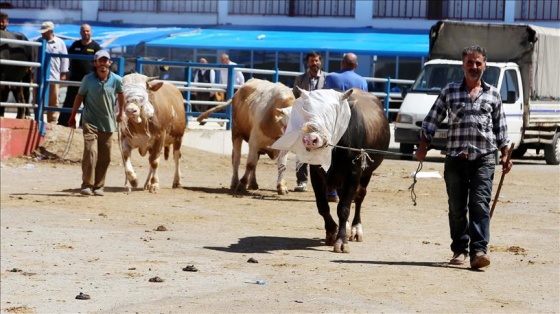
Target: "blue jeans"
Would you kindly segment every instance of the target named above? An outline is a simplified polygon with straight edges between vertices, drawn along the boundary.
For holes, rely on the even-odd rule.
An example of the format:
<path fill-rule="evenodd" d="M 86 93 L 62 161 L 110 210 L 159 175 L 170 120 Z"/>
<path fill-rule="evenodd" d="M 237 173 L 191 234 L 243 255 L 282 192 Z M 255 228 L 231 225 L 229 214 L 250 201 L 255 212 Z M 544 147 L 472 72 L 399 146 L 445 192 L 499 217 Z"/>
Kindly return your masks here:
<path fill-rule="evenodd" d="M 451 250 L 456 253 L 468 253 L 470 248 L 471 259 L 479 251 L 487 253 L 487 248 L 490 238 L 490 209 L 489 204 L 491 199 L 493 180 L 495 168 L 495 158 L 493 152 L 471 161 L 457 157 L 446 157 L 444 175 L 448 197 L 450 234 L 452 239 Z"/>

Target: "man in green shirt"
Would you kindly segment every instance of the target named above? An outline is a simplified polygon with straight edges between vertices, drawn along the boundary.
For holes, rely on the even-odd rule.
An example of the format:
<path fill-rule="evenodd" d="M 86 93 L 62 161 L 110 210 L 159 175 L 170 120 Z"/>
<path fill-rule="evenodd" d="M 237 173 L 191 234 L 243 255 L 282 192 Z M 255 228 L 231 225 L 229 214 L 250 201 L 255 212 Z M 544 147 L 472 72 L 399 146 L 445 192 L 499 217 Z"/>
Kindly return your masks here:
<path fill-rule="evenodd" d="M 123 91 L 122 77 L 110 71 L 111 62 L 109 53 L 105 50 L 99 50 L 94 57 L 94 63 L 95 71 L 87 75 L 83 78 L 77 95 L 74 101 L 69 123 L 72 128 L 76 128 L 76 114 L 83 101 L 84 106 L 82 115 L 84 144 L 84 150 L 82 162 L 82 179 L 81 194 L 103 196 L 106 172 L 110 163 L 112 136 L 117 129 L 117 123 L 122 121 L 125 101 Z M 117 99 L 119 107 L 118 116 L 115 118 L 115 107 Z"/>

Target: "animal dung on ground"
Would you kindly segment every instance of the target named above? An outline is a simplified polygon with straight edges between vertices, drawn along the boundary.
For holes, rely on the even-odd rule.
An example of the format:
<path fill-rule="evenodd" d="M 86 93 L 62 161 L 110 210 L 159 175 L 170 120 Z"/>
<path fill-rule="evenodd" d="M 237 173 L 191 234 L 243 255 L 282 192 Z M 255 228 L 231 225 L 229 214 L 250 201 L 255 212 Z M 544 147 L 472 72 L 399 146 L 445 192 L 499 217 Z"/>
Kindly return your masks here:
<path fill-rule="evenodd" d="M 251 259 L 250 257 L 247 261 L 247 263 L 258 263 L 258 260 L 255 259 L 251 257 Z"/>
<path fill-rule="evenodd" d="M 151 278 L 150 277 L 149 282 L 164 282 L 164 279 L 161 278 L 157 276 L 155 277 Z"/>
<path fill-rule="evenodd" d="M 189 265 L 181 269 L 184 271 L 195 272 L 199 271 L 198 270 L 194 265 Z"/>
<path fill-rule="evenodd" d="M 87 294 L 85 294 L 81 292 L 75 297 L 75 299 L 82 300 L 88 300 L 92 298 Z"/>
<path fill-rule="evenodd" d="M 156 230 L 157 231 L 167 231 L 167 228 L 165 226 L 161 225 L 157 227 Z"/>

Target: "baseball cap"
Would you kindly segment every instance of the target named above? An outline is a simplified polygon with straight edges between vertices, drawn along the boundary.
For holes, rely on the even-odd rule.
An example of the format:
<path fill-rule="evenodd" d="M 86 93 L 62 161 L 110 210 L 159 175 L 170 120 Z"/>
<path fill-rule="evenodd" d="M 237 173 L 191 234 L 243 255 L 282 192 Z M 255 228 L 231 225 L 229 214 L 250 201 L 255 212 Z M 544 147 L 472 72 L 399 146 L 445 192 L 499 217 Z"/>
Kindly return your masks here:
<path fill-rule="evenodd" d="M 54 23 L 50 21 L 47 21 L 42 23 L 41 28 L 39 31 L 41 33 L 45 33 L 45 32 L 54 30 Z"/>
<path fill-rule="evenodd" d="M 99 51 L 95 53 L 94 60 L 97 60 L 104 57 L 110 60 L 111 59 L 110 56 L 109 52 L 106 50 L 99 50 Z"/>

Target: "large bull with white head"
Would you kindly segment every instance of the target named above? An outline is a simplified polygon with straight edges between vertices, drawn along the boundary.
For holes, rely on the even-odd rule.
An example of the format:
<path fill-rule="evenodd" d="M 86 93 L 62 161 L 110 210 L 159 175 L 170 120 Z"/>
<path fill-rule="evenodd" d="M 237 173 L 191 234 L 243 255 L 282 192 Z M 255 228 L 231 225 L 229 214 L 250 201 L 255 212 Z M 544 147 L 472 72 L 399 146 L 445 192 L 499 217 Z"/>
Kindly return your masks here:
<path fill-rule="evenodd" d="M 319 214 L 324 218 L 326 233 L 326 245 L 333 245 L 335 252 L 349 252 L 348 240 L 363 241 L 363 232 L 361 222 L 361 209 L 373 171 L 378 168 L 384 158 L 383 152 L 387 150 L 390 142 L 390 132 L 389 123 L 379 100 L 370 93 L 355 88 L 342 93 L 331 89 L 310 91 L 301 90 L 302 94 L 293 105 L 291 115 L 285 135 L 273 144 L 273 148 L 290 150 L 297 154 L 299 161 L 310 164 L 310 175 Z M 337 205 L 338 223 L 331 217 L 327 194 L 332 188 L 336 188 L 340 199 Z M 350 231 L 347 226 L 353 201 L 355 205 L 355 211 Z"/>
<path fill-rule="evenodd" d="M 137 187 L 138 181 L 130 159 L 132 150 L 138 148 L 139 155 L 144 156 L 149 152 L 149 173 L 143 188 L 154 193 L 159 187 L 158 167 L 160 154 L 164 148 L 164 158 L 168 160 L 171 144 L 173 148 L 173 157 L 175 165 L 175 170 L 172 188 L 177 188 L 181 186 L 180 160 L 182 140 L 186 125 L 186 119 L 183 96 L 179 90 L 172 84 L 161 82 L 154 82 L 152 78 L 137 73 L 133 73 L 123 77 L 123 88 L 126 102 L 124 108 L 124 118 L 119 127 L 121 135 L 123 160 L 127 179 L 133 187 Z"/>

